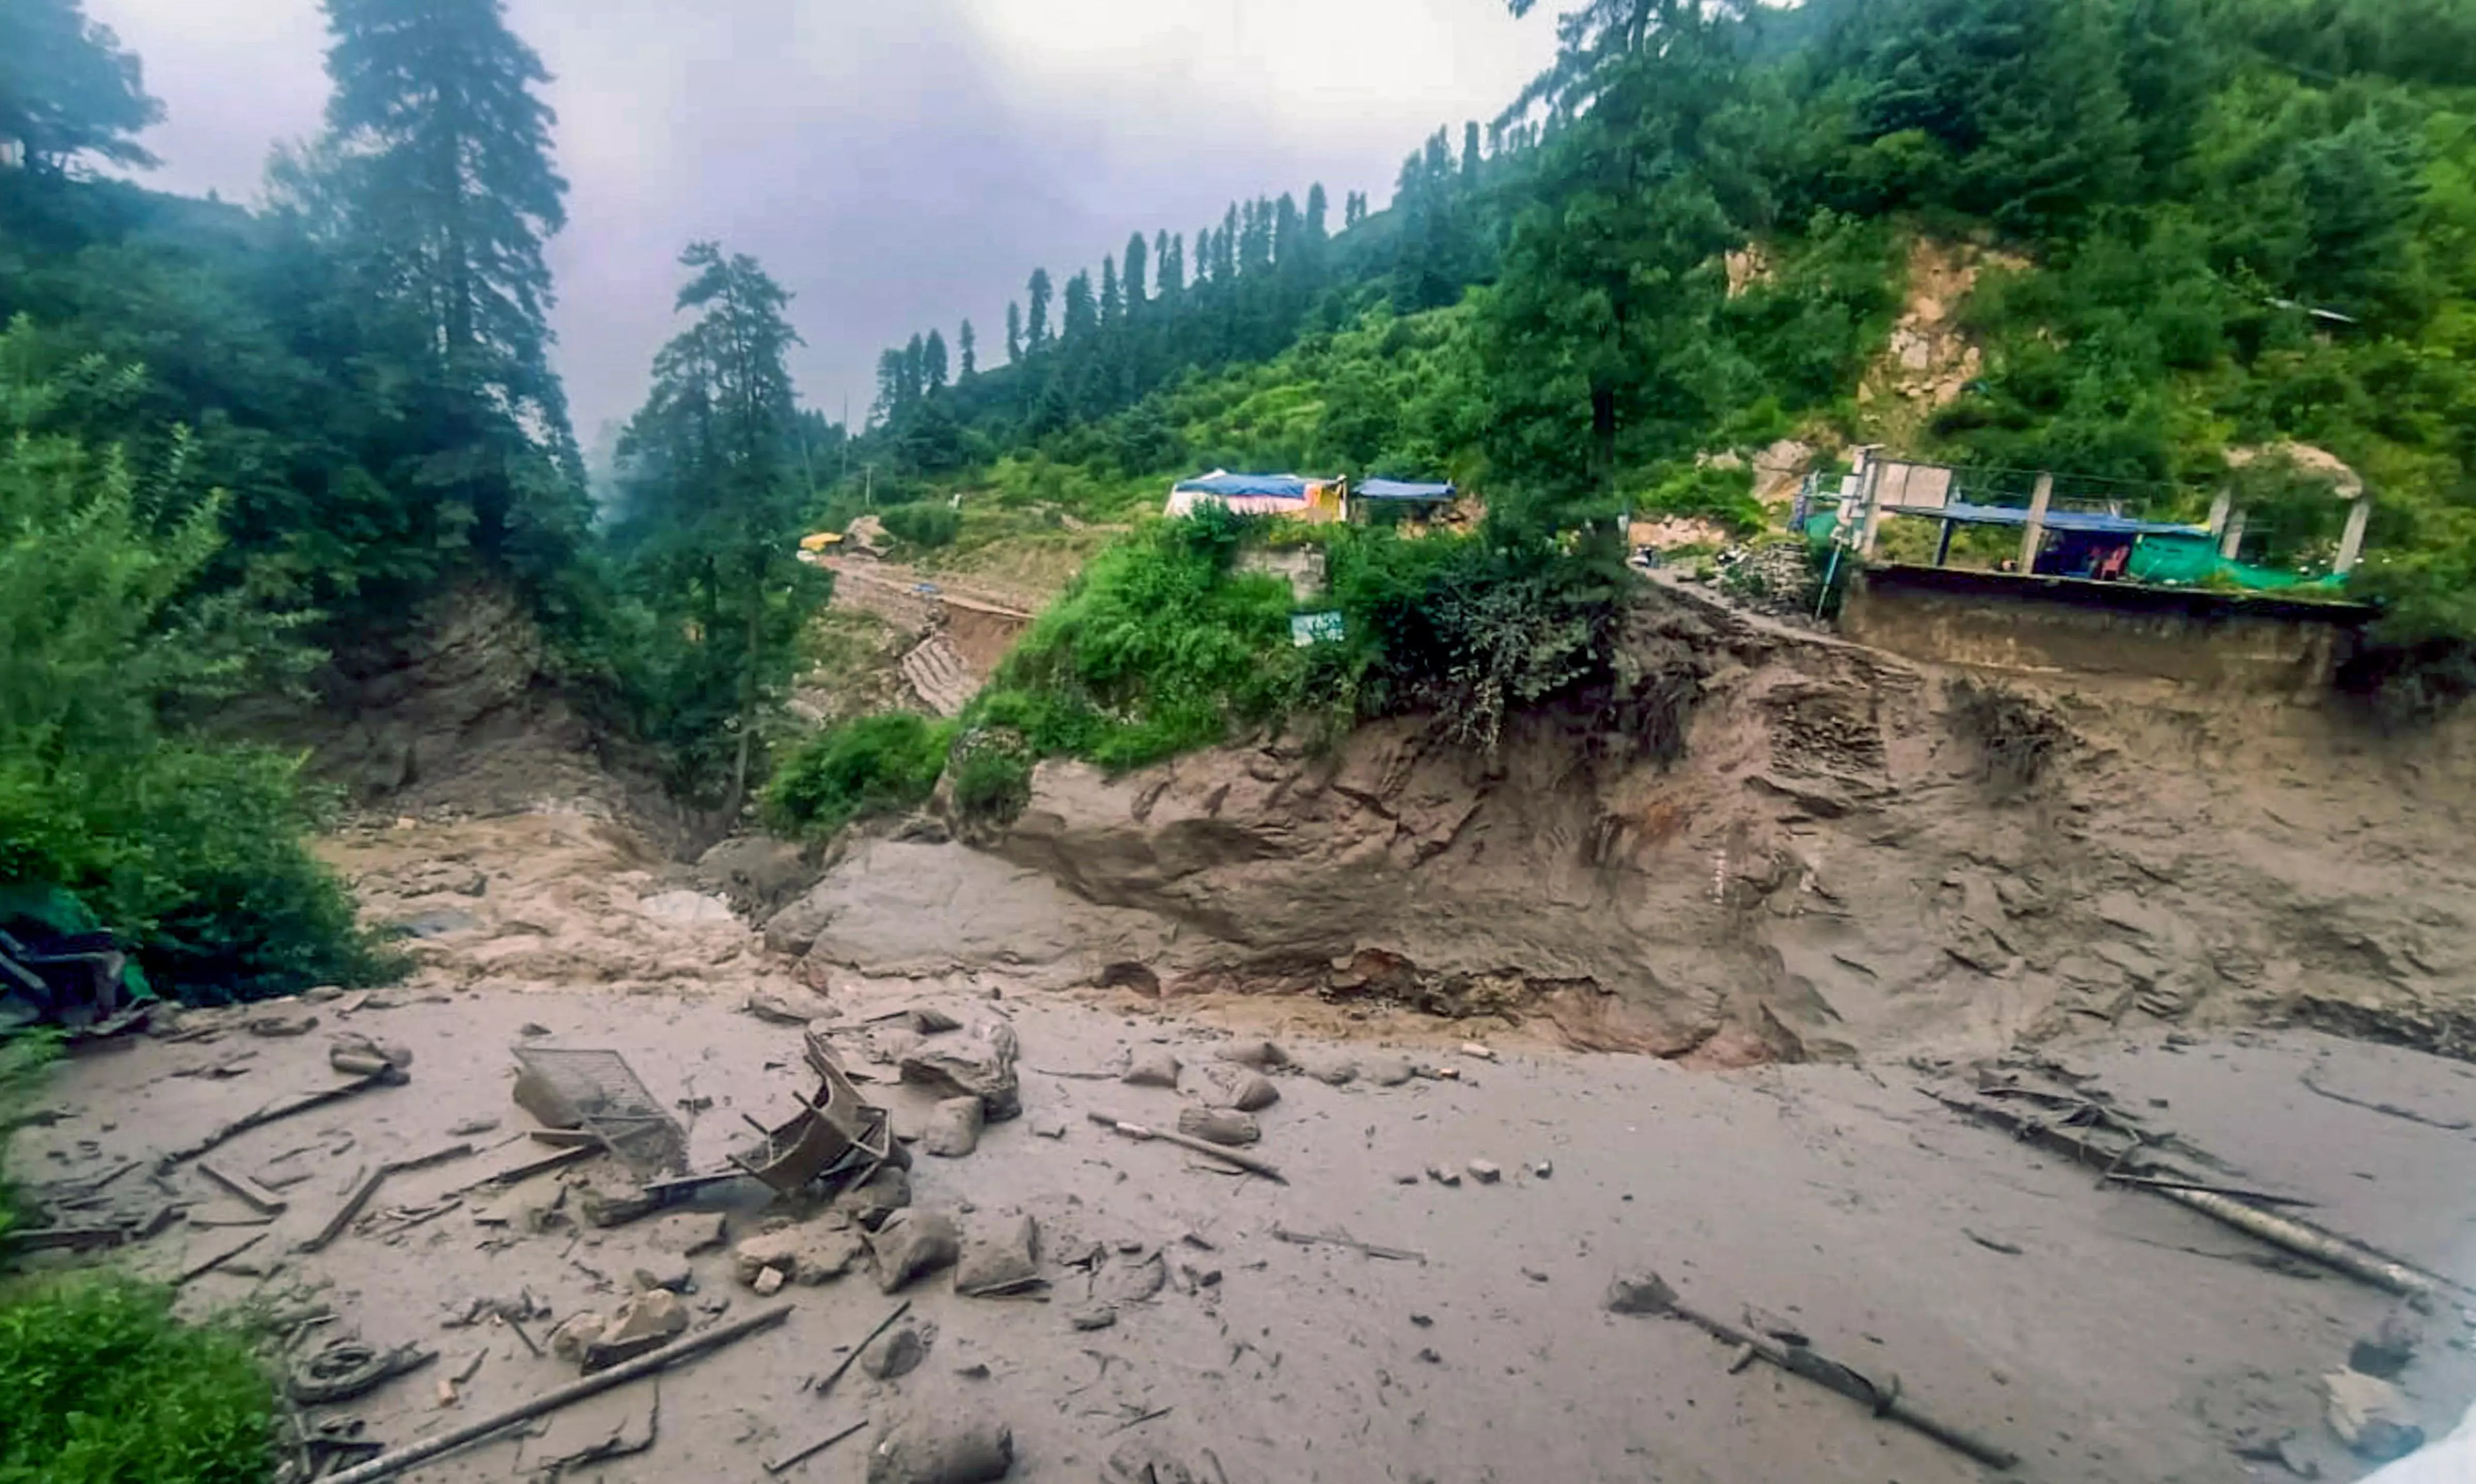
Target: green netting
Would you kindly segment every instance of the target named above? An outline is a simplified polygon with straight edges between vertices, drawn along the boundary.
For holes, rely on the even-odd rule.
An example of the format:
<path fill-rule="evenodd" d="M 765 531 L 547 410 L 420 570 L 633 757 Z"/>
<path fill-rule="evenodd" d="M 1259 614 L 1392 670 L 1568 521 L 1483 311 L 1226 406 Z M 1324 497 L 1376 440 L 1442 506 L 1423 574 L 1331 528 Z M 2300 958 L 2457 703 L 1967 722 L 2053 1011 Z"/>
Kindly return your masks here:
<path fill-rule="evenodd" d="M 2152 535 L 2142 536 L 2132 553 L 2127 574 L 2132 581 L 2161 585 L 2235 587 L 2246 591 L 2275 591 L 2308 587 L 2335 589 L 2344 584 L 2337 574 L 2315 578 L 2224 558 L 2218 555 L 2213 536 Z"/>

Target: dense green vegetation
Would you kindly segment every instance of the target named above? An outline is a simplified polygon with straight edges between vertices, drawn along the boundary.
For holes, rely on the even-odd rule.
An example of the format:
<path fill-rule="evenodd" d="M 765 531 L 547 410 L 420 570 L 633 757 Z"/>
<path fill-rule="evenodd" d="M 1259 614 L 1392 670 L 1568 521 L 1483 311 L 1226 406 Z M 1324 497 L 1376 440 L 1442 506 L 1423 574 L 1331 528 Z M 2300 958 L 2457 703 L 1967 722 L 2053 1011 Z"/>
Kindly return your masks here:
<path fill-rule="evenodd" d="M 769 819 L 780 829 L 828 835 L 858 818 L 906 811 L 927 802 L 945 766 L 955 729 L 911 712 L 871 714 L 823 732 L 786 758 L 770 782 L 765 801 Z"/>

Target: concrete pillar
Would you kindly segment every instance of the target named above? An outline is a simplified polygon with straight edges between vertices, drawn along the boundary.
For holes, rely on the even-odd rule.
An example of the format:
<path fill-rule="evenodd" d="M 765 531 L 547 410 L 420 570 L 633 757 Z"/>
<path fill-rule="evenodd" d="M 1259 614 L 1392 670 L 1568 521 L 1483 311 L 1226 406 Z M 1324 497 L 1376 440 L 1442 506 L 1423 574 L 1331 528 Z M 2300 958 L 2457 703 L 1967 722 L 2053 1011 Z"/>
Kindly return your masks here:
<path fill-rule="evenodd" d="M 2207 528 L 2210 533 L 2215 536 L 2220 534 L 2224 530 L 2232 508 L 2232 491 L 2222 487 L 2215 496 L 2209 514 Z"/>
<path fill-rule="evenodd" d="M 2050 503 L 2053 485 L 2053 475 L 2042 472 L 2037 479 L 2023 534 L 2018 568 L 2022 575 L 2034 574 L 2036 568 L 2036 558 L 2042 547 L 2044 531 L 2044 522 Z"/>
<path fill-rule="evenodd" d="M 2231 514 L 2221 534 L 2218 551 L 2221 559 L 2233 560 L 2237 558 L 2245 531 L 2245 513 L 2239 508 Z"/>
<path fill-rule="evenodd" d="M 2368 491 L 2352 500 L 2333 569 L 2340 577 L 2350 573 L 2360 560 L 2366 528 L 2371 510 L 2371 499 Z"/>

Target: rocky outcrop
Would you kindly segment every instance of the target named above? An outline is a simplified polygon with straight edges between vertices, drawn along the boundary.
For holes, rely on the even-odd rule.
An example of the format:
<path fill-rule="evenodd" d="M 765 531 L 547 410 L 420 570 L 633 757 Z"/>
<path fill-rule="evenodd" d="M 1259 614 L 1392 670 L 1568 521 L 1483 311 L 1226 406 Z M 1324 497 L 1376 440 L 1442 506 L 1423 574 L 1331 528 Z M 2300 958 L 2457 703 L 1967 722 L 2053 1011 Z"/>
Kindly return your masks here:
<path fill-rule="evenodd" d="M 1985 730 L 1985 686 L 1834 639 L 1748 618 L 1685 592 L 1647 595 L 1628 648 L 1637 669 L 1672 673 L 1694 695 L 1683 756 L 1667 767 L 1638 755 L 1610 716 L 1539 712 L 1520 719 L 1494 758 L 1473 755 L 1416 718 L 1365 727 L 1328 754 L 1275 745 L 1201 754 L 1114 779 L 1077 763 L 1042 764 L 1027 810 L 987 851 L 871 842 L 768 928 L 777 947 L 870 973 L 999 972 L 1038 984 L 1092 983 L 1139 964 L 1163 995 L 1231 990 L 1393 1001 L 1442 1013 L 1546 1018 L 1572 1044 L 1720 1061 L 1969 1050 L 2078 1026 L 2294 1016 L 2392 1026 L 2476 1024 L 2464 1007 L 2476 978 L 2476 880 L 2458 852 L 2476 772 L 2464 731 L 2380 742 L 2332 711 L 2111 691 L 2102 677 L 2012 684 L 2002 715 L 2033 717 L 2048 741 L 2028 772 Z"/>

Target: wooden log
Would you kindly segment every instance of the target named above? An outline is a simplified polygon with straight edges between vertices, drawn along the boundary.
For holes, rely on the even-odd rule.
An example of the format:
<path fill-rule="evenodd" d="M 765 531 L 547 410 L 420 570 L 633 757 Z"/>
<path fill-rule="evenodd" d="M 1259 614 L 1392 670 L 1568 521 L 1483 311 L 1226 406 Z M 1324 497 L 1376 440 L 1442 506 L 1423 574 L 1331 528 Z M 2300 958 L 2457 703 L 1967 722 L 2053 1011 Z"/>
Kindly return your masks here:
<path fill-rule="evenodd" d="M 2263 1241 L 2394 1294 L 2424 1301 L 2443 1287 L 2460 1287 L 2352 1239 L 2289 1217 L 2276 1215 L 2210 1189 L 2195 1188 L 2197 1182 L 2165 1183 L 2143 1182 L 2137 1187 L 2187 1207 Z M 2086 1163 L 2114 1163 L 2123 1154 L 2092 1144 L 2064 1130 L 1990 1104 L 1938 1093 L 1928 1093 L 1950 1108 Z"/>
<path fill-rule="evenodd" d="M 679 1340 L 663 1348 L 455 1429 L 417 1442 L 362 1464 L 327 1476 L 322 1484 L 372 1484 L 533 1418 L 542 1416 L 781 1323 L 791 1310 L 786 1304 Z"/>
<path fill-rule="evenodd" d="M 179 1287 L 218 1268 L 257 1245 L 267 1233 L 260 1231 L 182 1271 L 174 1279 L 174 1286 Z"/>
<path fill-rule="evenodd" d="M 1275 1166 L 1260 1157 L 1169 1130 L 1157 1129 L 1119 1119 L 1102 1112 L 1088 1112 L 1090 1121 L 1139 1142 L 1156 1140 L 1172 1144 L 1223 1161 L 1239 1169 L 1280 1183 L 1287 1183 Z"/>
<path fill-rule="evenodd" d="M 263 1125 L 313 1109 L 379 1086 L 396 1085 L 404 1080 L 401 1075 L 362 1076 L 348 1082 L 266 1106 L 214 1129 L 194 1144 L 165 1153 L 159 1164 L 164 1170 L 201 1156 L 233 1138 Z"/>

